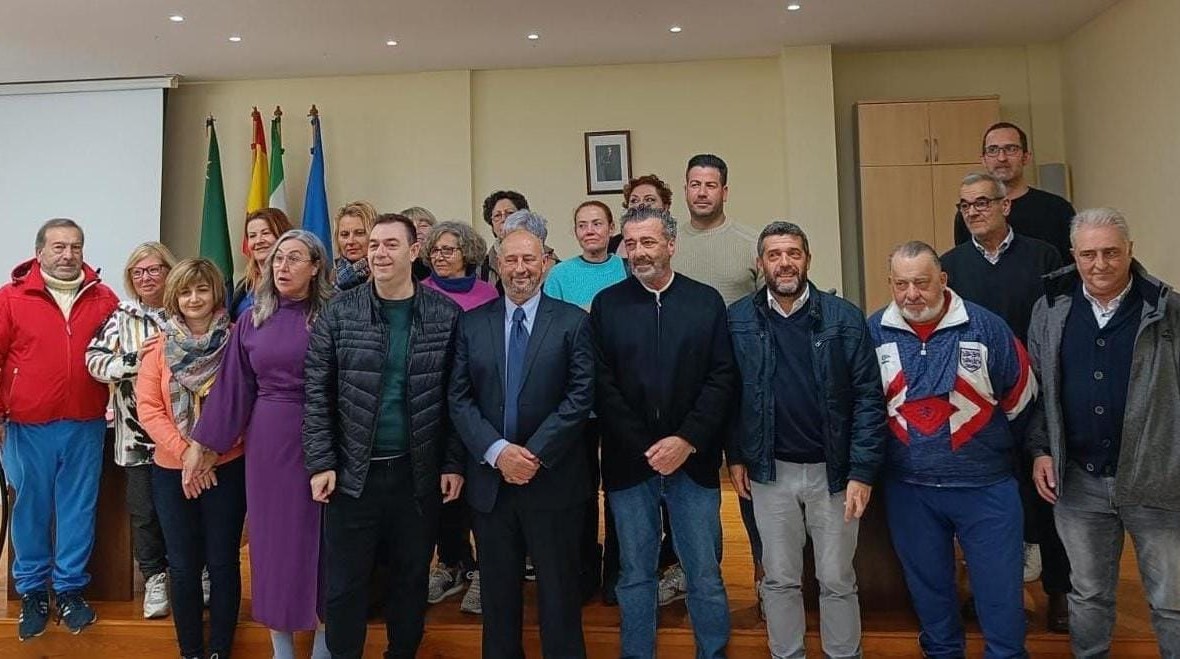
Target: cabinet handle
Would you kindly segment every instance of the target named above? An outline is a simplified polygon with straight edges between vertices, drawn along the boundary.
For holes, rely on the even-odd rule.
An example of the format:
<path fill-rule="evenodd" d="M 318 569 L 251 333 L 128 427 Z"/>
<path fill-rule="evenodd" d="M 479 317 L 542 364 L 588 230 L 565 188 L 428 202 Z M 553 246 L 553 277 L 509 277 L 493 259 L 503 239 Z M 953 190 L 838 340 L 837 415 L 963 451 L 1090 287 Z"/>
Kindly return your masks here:
<path fill-rule="evenodd" d="M 938 163 L 939 159 L 938 138 L 933 138 L 933 161 Z"/>
<path fill-rule="evenodd" d="M 923 138 L 924 148 L 924 162 L 930 162 L 931 157 L 930 142 L 929 138 Z"/>

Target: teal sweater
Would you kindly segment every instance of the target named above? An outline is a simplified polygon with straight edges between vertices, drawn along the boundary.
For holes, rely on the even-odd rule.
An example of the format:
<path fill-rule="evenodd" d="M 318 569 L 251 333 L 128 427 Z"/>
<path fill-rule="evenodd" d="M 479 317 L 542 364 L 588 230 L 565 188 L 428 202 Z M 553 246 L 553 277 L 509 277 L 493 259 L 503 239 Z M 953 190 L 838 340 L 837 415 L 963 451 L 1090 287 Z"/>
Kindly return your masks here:
<path fill-rule="evenodd" d="M 602 263 L 590 263 L 581 256 L 556 264 L 549 273 L 544 286 L 544 292 L 551 297 L 576 305 L 588 310 L 596 294 L 604 289 L 627 278 L 627 274 L 623 261 L 618 255 L 612 254 Z"/>

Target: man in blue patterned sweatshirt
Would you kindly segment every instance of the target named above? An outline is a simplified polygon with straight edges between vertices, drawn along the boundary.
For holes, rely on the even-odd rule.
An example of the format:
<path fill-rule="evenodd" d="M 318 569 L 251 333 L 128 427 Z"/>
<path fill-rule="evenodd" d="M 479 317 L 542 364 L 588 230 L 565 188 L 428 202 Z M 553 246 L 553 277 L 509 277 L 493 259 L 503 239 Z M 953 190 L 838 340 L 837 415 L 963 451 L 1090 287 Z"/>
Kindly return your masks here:
<path fill-rule="evenodd" d="M 867 321 L 880 368 L 891 435 L 886 451 L 884 492 L 888 524 L 921 627 L 920 643 L 926 658 L 964 658 L 965 640 L 957 602 L 953 542 L 957 538 L 965 554 L 988 659 L 1026 657 L 1022 585 L 1023 527 L 1021 503 L 1010 455 L 1020 434 L 1011 428 L 1038 390 L 1025 349 L 1002 319 L 974 303 L 966 302 L 947 287 L 938 256 L 929 245 L 916 241 L 900 245 L 890 256 L 890 283 L 894 301 Z"/>

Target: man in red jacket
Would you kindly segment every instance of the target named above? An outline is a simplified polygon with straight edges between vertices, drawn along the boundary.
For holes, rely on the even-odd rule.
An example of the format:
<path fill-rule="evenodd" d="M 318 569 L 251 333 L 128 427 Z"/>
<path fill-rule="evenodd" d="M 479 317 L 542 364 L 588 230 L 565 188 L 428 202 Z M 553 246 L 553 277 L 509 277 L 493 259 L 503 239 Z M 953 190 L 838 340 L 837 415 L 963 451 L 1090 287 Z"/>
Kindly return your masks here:
<path fill-rule="evenodd" d="M 117 305 L 117 296 L 99 281 L 97 273 L 83 262 L 83 230 L 71 219 L 50 219 L 43 224 L 36 235 L 35 258 L 14 268 L 11 282 L 0 288 L 0 418 L 0 454 L 6 474 L 16 493 L 11 532 L 14 553 L 13 582 L 22 599 L 18 637 L 23 640 L 42 634 L 49 619 L 49 582 L 54 588 L 58 616 L 74 634 L 97 619 L 81 592 L 91 578 L 85 570 L 94 544 L 94 530 L 108 389 L 91 378 L 83 362 L 88 343 Z"/>

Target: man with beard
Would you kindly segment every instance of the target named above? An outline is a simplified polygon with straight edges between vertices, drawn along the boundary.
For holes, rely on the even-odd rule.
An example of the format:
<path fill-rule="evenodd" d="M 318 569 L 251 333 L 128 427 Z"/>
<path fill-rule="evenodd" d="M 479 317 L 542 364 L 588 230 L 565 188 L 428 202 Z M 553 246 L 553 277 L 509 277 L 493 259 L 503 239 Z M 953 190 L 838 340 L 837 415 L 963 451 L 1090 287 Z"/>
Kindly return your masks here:
<path fill-rule="evenodd" d="M 884 404 L 874 352 L 861 311 L 851 303 L 817 289 L 807 280 L 811 257 L 806 233 L 794 223 L 780 221 L 768 224 L 757 239 L 758 262 L 767 286 L 729 306 L 729 324 L 736 359 L 743 376 L 738 416 L 726 452 L 731 480 L 740 497 L 752 500 L 755 519 L 764 541 L 763 560 L 766 575 L 761 585 L 771 653 L 775 657 L 803 657 L 806 626 L 802 594 L 803 548 L 808 535 L 812 536 L 820 598 L 821 636 L 825 657 L 860 657 L 860 611 L 853 563 L 860 519 L 866 508 L 884 453 L 886 437 Z"/>
<path fill-rule="evenodd" d="M 544 295 L 540 289 L 546 260 L 542 239 L 527 229 L 507 227 L 499 246 L 499 269 L 506 296 L 467 312 L 460 319 L 449 391 L 451 419 L 467 449 L 467 497 L 471 505 L 480 567 L 483 620 L 483 658 L 522 658 L 522 589 L 526 551 L 532 558 L 537 574 L 542 653 L 547 657 L 584 657 L 579 579 L 579 533 L 584 505 L 590 494 L 589 471 L 582 443 L 583 427 L 593 404 L 594 376 L 593 347 L 586 313 L 581 308 Z"/>
<path fill-rule="evenodd" d="M 1026 657 L 1022 579 L 1022 508 L 1011 457 L 1017 439 L 1010 425 L 1028 406 L 1038 390 L 1025 349 L 1003 320 L 979 305 L 963 300 L 948 287 L 937 255 L 929 245 L 915 240 L 897 247 L 889 257 L 893 302 L 869 318 L 868 327 L 877 355 L 892 438 L 887 442 L 884 491 L 888 525 L 920 623 L 922 652 L 929 657 L 962 657 L 965 653 L 964 631 L 957 604 L 953 543 L 957 537 L 965 556 L 988 658 Z"/>
<path fill-rule="evenodd" d="M 621 222 L 633 276 L 600 292 L 592 302 L 591 319 L 595 341 L 598 379 L 596 411 L 603 425 L 602 468 L 604 486 L 615 516 L 621 556 L 621 572 L 616 593 L 621 611 L 622 657 L 653 657 L 656 645 L 657 601 L 657 569 L 661 526 L 659 501 L 666 501 L 677 552 L 686 576 L 687 604 L 699 658 L 723 657 L 730 633 L 728 603 L 720 571 L 721 538 L 719 472 L 726 413 L 741 382 L 734 360 L 721 296 L 709 286 L 672 271 L 671 262 L 676 250 L 677 222 L 667 211 L 641 206 L 627 211 Z"/>
<path fill-rule="evenodd" d="M 1024 169 L 1032 159 L 1032 154 L 1028 149 L 1028 136 L 1019 126 L 1006 122 L 1000 122 L 989 127 L 984 134 L 980 161 L 988 172 L 1005 184 L 1006 198 L 1011 204 L 1008 221 L 1016 233 L 1046 242 L 1055 247 L 1064 263 L 1072 262 L 1069 235 L 1070 222 L 1076 213 L 1070 202 L 1059 196 L 1030 186 L 1024 176 Z M 972 235 L 959 212 L 954 219 L 955 243 L 960 244 L 968 242 Z"/>

